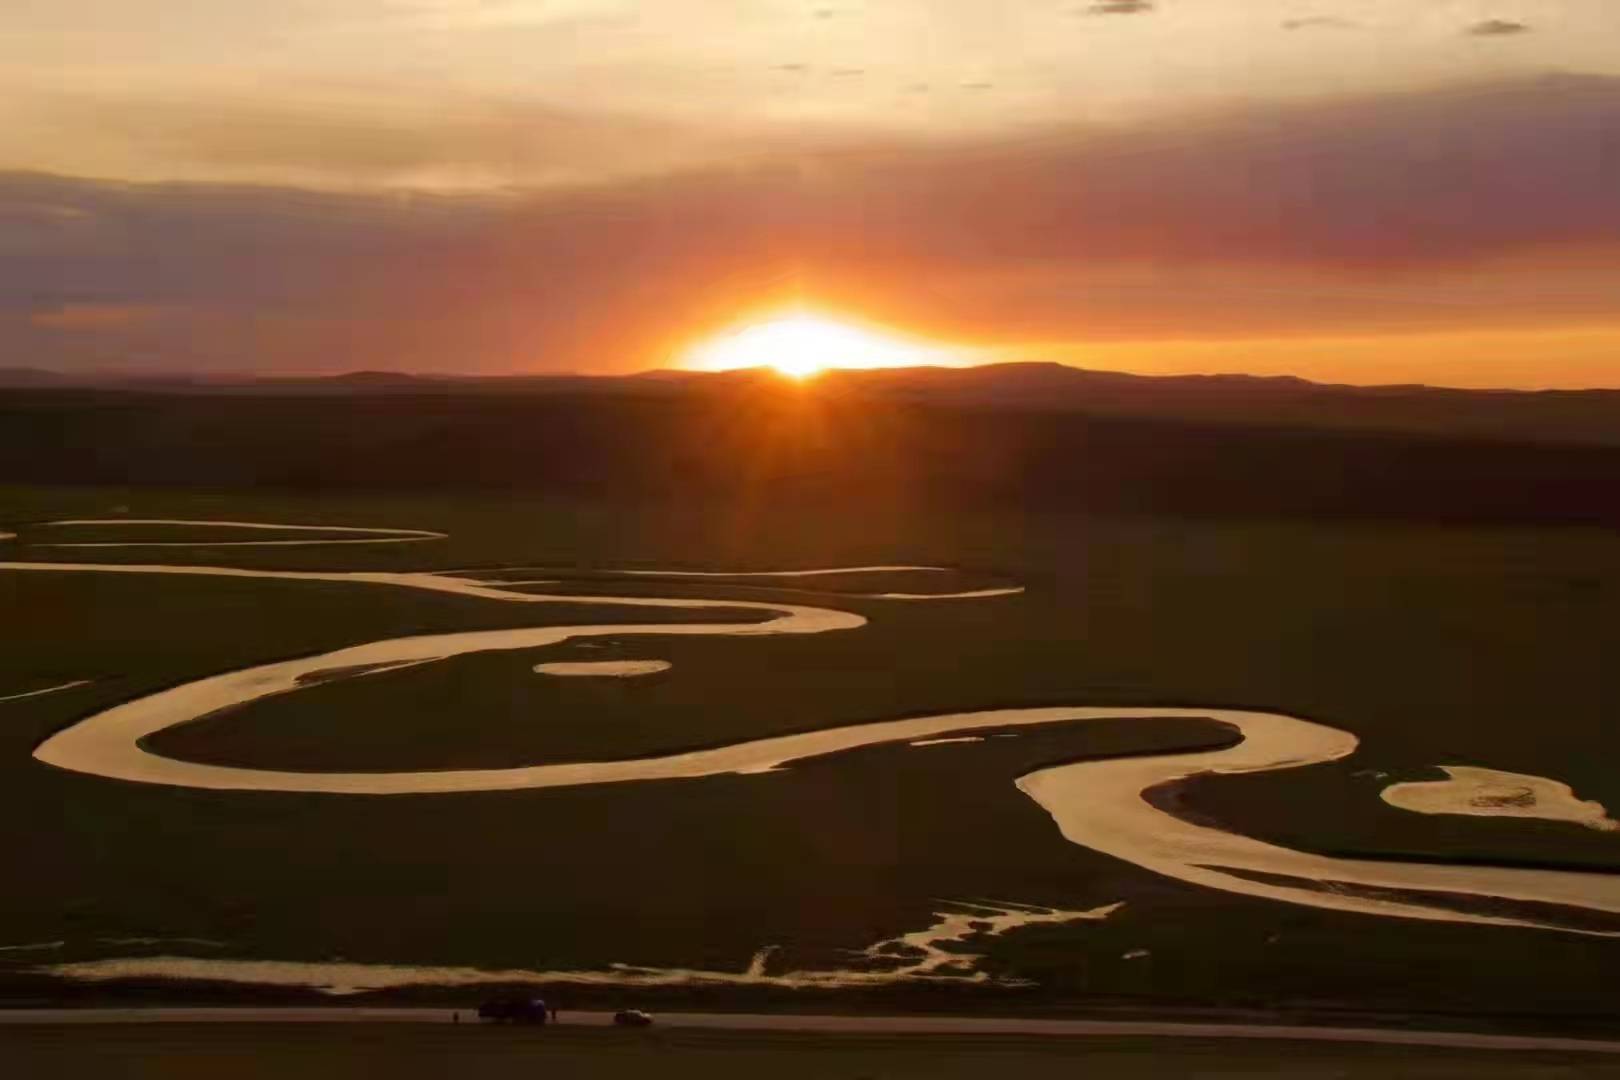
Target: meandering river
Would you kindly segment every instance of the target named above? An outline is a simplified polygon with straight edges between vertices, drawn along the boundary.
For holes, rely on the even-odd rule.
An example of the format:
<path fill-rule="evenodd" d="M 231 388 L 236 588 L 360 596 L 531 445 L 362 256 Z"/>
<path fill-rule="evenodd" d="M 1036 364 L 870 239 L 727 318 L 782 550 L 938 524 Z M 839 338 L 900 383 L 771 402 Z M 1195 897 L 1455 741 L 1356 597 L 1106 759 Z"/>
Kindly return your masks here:
<path fill-rule="evenodd" d="M 445 794 L 673 780 L 778 770 L 804 759 L 882 744 L 933 742 L 983 731 L 1086 721 L 1178 717 L 1205 718 L 1236 730 L 1242 741 L 1225 749 L 1076 762 L 1036 771 L 1017 779 L 1017 788 L 1045 810 L 1068 841 L 1190 884 L 1319 908 L 1407 918 L 1595 932 L 1561 910 L 1620 914 L 1620 876 L 1599 873 L 1336 858 L 1283 847 L 1178 816 L 1148 797 L 1154 790 L 1197 774 L 1259 772 L 1302 767 L 1344 759 L 1357 748 L 1353 733 L 1277 712 L 1224 708 L 1076 705 L 952 713 L 836 727 L 636 760 L 532 765 L 513 768 L 390 772 L 300 772 L 220 766 L 166 758 L 143 747 L 142 740 L 164 729 L 333 678 L 358 677 L 482 651 L 531 649 L 590 636 L 747 636 L 854 631 L 866 622 L 859 614 L 816 606 L 742 600 L 528 593 L 452 573 L 318 572 L 199 566 L 0 562 L 0 570 L 31 573 L 178 575 L 338 582 L 421 589 L 499 602 L 750 611 L 768 616 L 760 621 L 552 626 L 411 636 L 368 642 L 321 654 L 212 675 L 104 709 L 49 737 L 34 751 L 37 760 L 56 767 L 118 780 L 206 789 L 367 796 Z M 770 572 L 780 576 L 929 569 L 910 566 Z M 894 599 L 972 600 L 1006 589 L 949 594 L 891 594 Z"/>

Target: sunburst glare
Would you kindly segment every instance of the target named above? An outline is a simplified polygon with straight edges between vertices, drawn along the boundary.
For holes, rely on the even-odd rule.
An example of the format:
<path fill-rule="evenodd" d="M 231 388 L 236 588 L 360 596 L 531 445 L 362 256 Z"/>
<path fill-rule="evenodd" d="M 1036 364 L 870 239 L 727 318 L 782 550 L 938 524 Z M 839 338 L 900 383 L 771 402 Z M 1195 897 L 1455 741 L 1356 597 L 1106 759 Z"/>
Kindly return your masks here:
<path fill-rule="evenodd" d="M 681 365 L 692 369 L 716 371 L 767 367 L 793 379 L 806 379 L 828 369 L 863 369 L 953 363 L 948 351 L 887 332 L 811 313 L 793 312 L 764 317 L 699 342 L 688 349 Z"/>

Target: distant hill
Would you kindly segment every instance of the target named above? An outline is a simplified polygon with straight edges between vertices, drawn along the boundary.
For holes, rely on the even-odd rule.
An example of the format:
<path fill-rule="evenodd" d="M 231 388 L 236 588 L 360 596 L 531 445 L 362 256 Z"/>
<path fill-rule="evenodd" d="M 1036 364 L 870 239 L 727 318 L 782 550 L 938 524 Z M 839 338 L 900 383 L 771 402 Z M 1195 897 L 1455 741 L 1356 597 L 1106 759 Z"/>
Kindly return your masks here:
<path fill-rule="evenodd" d="M 0 389 L 79 388 L 196 394 L 267 395 L 611 395 L 708 397 L 780 386 L 783 393 L 956 408 L 1053 412 L 1211 424 L 1376 432 L 1528 443 L 1620 445 L 1620 390 L 1549 391 L 1469 390 L 1410 385 L 1360 386 L 1315 383 L 1299 378 L 1238 375 L 1148 376 L 1082 369 L 1053 363 L 1010 363 L 961 368 L 926 367 L 831 371 L 806 384 L 788 384 L 766 369 L 710 373 L 663 369 L 622 376 L 562 374 L 495 376 L 421 375 L 372 370 L 317 377 L 83 376 L 26 368 L 0 368 Z"/>
<path fill-rule="evenodd" d="M 1464 390 L 1413 385 L 1359 386 L 1314 383 L 1300 378 L 1238 375 L 1188 376 L 1148 376 L 1089 370 L 1048 363 L 1022 363 L 963 368 L 918 368 L 829 373 L 822 379 L 858 393 L 931 404 L 1082 412 L 1093 415 L 1275 426 L 1384 431 L 1538 442 L 1620 444 L 1620 390 L 1558 391 Z"/>
<path fill-rule="evenodd" d="M 908 506 L 1015 514 L 1060 512 L 1620 526 L 1620 444 L 1612 395 L 1486 394 L 1415 389 L 1368 391 L 1275 380 L 1145 379 L 1021 365 L 1010 369 L 846 373 L 803 385 L 758 372 L 481 380 L 362 378 L 238 384 L 146 384 L 116 388 L 35 386 L 0 392 L 0 484 L 59 484 L 310 491 L 488 491 L 696 507 L 757 516 L 778 505 L 854 514 Z"/>

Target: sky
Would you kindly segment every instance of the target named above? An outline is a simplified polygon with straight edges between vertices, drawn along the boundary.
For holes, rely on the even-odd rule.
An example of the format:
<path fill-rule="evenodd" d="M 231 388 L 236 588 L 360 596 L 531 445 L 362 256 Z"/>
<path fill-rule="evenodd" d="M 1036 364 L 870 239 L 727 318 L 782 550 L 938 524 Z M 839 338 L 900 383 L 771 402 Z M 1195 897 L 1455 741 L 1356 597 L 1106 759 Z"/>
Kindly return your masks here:
<path fill-rule="evenodd" d="M 1291 374 L 1333 382 L 1538 387 L 1620 386 L 1620 4 L 1606 0 L 328 0 L 19 0 L 0 13 L 0 366 L 115 372 L 310 373 L 374 369 L 448 373 L 625 372 L 678 363 L 692 342 L 788 304 L 938 342 L 962 361 L 1041 360 L 1132 371 Z"/>

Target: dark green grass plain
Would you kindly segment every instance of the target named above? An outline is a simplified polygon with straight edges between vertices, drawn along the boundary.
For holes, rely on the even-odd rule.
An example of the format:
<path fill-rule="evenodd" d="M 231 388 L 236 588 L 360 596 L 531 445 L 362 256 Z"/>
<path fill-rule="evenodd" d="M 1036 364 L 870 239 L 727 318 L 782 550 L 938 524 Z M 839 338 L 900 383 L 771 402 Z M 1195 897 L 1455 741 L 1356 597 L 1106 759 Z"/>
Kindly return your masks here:
<path fill-rule="evenodd" d="M 24 1075 L 41 1080 L 94 1080 L 111 1075 L 136 1080 L 207 1080 L 226 1075 L 243 1080 L 388 1076 L 403 1080 L 493 1080 L 531 1074 L 598 1080 L 651 1076 L 713 1080 L 770 1076 L 786 1080 L 951 1080 L 1006 1074 L 1034 1080 L 1082 1075 L 1113 1077 L 1272 1077 L 1554 1078 L 1620 1076 L 1620 1064 L 1587 1055 L 1487 1052 L 1443 1049 L 1214 1040 L 1097 1038 L 1060 1040 L 1020 1038 L 818 1036 L 670 1031 L 627 1032 L 580 1029 L 525 1030 L 405 1026 L 168 1024 L 155 1026 L 25 1028 L 0 1031 L 0 1053 Z"/>
<path fill-rule="evenodd" d="M 95 685 L 0 708 L 0 829 L 17 871 L 0 904 L 9 942 L 66 940 L 62 959 L 117 953 L 99 938 L 192 936 L 224 940 L 231 955 L 513 966 L 600 966 L 611 961 L 741 969 L 760 945 L 787 945 L 772 969 L 839 963 L 843 951 L 922 925 L 937 898 L 989 897 L 1078 908 L 1128 901 L 1110 921 L 1027 930 L 986 947 L 989 969 L 1037 981 L 993 1007 L 1066 1008 L 1097 1001 L 1423 1011 L 1602 1025 L 1620 1009 L 1611 976 L 1617 945 L 1565 935 L 1337 915 L 1183 886 L 1069 845 L 1010 783 L 1022 770 L 1067 757 L 1188 745 L 1219 734 L 1198 722 L 1088 725 L 977 745 L 859 751 L 769 776 L 561 791 L 381 800 L 168 791 L 61 774 L 26 757 L 42 735 L 116 699 L 211 672 L 406 633 L 540 622 L 607 621 L 600 610 L 497 604 L 365 586 L 0 573 L 1 693 L 82 677 Z M 1024 597 L 926 604 L 830 599 L 873 620 L 857 632 L 766 639 L 648 638 L 483 655 L 306 690 L 160 737 L 164 750 L 251 764 L 333 768 L 493 765 L 658 752 L 775 732 L 934 712 L 1061 702 L 1276 707 L 1357 732 L 1364 746 L 1344 764 L 1197 783 L 1189 803 L 1244 832 L 1319 850 L 1620 867 L 1620 841 L 1576 826 L 1409 815 L 1382 804 L 1373 772 L 1424 777 L 1435 764 L 1469 764 L 1555 776 L 1616 809 L 1613 665 L 1620 547 L 1598 530 L 1153 520 L 1049 516 L 874 514 L 857 521 L 782 510 L 643 509 L 494 499 L 307 499 L 81 491 L 0 492 L 0 526 L 34 539 L 28 521 L 109 513 L 443 529 L 449 541 L 340 548 L 54 549 L 7 545 L 19 558 L 370 569 L 527 565 L 730 568 L 934 561 L 1027 584 Z M 541 678 L 528 669 L 543 659 L 672 658 L 670 673 L 613 684 Z M 766 599 L 760 590 L 638 582 L 624 591 Z"/>

